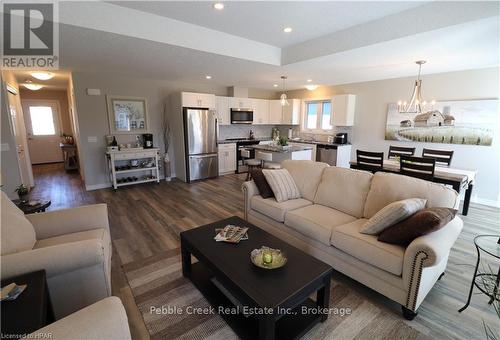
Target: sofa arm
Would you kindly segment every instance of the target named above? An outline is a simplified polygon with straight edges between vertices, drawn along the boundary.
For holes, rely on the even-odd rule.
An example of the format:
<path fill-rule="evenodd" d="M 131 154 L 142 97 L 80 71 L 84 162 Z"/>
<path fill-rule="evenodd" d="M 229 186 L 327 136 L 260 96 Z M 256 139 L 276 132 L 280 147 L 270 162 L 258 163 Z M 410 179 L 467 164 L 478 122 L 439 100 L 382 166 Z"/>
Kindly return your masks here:
<path fill-rule="evenodd" d="M 104 246 L 100 240 L 83 240 L 64 244 L 36 249 L 0 256 L 1 266 L 1 275 L 2 279 L 8 278 L 35 271 L 45 269 L 48 278 L 76 270 L 81 268 L 88 267 L 98 264 L 105 263 L 105 259 Z"/>
<path fill-rule="evenodd" d="M 250 209 L 250 202 L 252 197 L 259 194 L 258 188 L 257 187 L 254 181 L 253 180 L 251 181 L 247 181 L 242 184 L 242 190 L 244 197 L 244 217 L 246 221 L 248 217 L 248 212 Z"/>
<path fill-rule="evenodd" d="M 429 234 L 419 237 L 412 241 L 405 251 L 403 269 L 403 279 L 405 286 L 409 285 L 417 270 L 421 270 L 421 268 L 430 267 L 438 264 L 449 255 L 450 250 L 457 239 L 463 227 L 463 222 L 457 215 L 455 218 L 442 228 Z"/>
<path fill-rule="evenodd" d="M 109 339 L 126 340 L 131 339 L 127 316 L 123 305 L 121 301 L 118 297 L 108 297 L 76 312 L 53 323 L 32 333 L 25 338 L 30 339 L 41 339 L 48 338 L 56 340 L 73 339 Z"/>
<path fill-rule="evenodd" d="M 107 206 L 106 204 L 95 204 L 78 207 L 47 212 L 25 215 L 33 225 L 37 239 L 42 239 L 78 232 L 99 228 L 105 228 L 109 231 L 109 224 Z"/>

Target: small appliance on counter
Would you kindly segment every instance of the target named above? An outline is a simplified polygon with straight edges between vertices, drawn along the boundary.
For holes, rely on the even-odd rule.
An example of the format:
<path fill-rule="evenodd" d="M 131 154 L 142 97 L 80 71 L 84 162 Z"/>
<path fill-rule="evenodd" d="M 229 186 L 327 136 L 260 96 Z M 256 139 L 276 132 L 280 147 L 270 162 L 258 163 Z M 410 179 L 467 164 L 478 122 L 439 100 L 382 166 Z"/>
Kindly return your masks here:
<path fill-rule="evenodd" d="M 293 137 L 293 130 L 294 129 L 290 128 L 288 130 L 288 138 L 290 141 Z"/>
<path fill-rule="evenodd" d="M 249 139 L 251 140 L 255 139 L 254 133 L 253 130 L 250 130 L 249 133 Z"/>
<path fill-rule="evenodd" d="M 142 135 L 143 139 L 143 146 L 146 150 L 147 149 L 153 148 L 153 134 L 147 133 Z"/>
<path fill-rule="evenodd" d="M 348 137 L 347 133 L 337 133 L 334 138 L 334 143 L 339 144 L 347 144 L 348 140 L 347 141 Z"/>

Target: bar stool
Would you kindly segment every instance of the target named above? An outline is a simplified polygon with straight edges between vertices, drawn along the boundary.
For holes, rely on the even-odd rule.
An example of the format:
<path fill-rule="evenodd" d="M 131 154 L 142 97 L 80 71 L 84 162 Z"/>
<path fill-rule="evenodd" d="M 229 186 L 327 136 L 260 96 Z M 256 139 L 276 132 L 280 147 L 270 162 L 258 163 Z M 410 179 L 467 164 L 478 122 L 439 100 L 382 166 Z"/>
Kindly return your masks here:
<path fill-rule="evenodd" d="M 256 159 L 250 159 L 250 154 L 251 156 L 250 150 L 246 149 L 241 149 L 240 154 L 242 158 L 245 165 L 247 165 L 248 169 L 246 180 L 248 182 L 251 178 L 251 170 L 258 168 L 261 166 L 261 161 Z"/>
<path fill-rule="evenodd" d="M 281 167 L 280 163 L 272 162 L 272 153 L 264 152 L 259 151 L 258 154 L 259 157 L 257 158 L 261 159 L 262 163 L 262 168 L 267 169 L 280 169 Z"/>

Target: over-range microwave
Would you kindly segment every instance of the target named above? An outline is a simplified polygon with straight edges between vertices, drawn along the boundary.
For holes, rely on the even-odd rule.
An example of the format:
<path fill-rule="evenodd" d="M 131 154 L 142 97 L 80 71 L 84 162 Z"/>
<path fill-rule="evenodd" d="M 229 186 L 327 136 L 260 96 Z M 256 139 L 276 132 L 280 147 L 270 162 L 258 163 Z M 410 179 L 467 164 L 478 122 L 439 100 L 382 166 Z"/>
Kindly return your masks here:
<path fill-rule="evenodd" d="M 252 109 L 240 108 L 231 108 L 231 124 L 253 124 L 253 111 Z"/>

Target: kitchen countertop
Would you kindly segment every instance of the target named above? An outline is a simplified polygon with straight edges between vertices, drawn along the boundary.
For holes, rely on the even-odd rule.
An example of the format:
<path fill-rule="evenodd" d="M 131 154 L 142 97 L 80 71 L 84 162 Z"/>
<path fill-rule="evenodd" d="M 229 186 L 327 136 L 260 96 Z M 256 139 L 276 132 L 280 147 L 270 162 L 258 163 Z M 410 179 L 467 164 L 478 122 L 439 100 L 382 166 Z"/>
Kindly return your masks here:
<path fill-rule="evenodd" d="M 317 141 L 300 139 L 296 140 L 297 139 L 290 139 L 289 142 L 292 143 L 296 142 L 297 143 L 302 143 L 319 145 L 324 146 L 322 145 L 338 147 L 341 146 L 351 145 L 351 143 L 340 144 L 331 142 L 323 141 Z"/>
<path fill-rule="evenodd" d="M 273 139 L 270 137 L 259 137 L 252 139 L 251 139 L 243 137 L 240 139 L 230 139 L 218 140 L 217 143 L 220 144 L 224 144 L 235 143 L 239 141 L 269 141 Z"/>
<path fill-rule="evenodd" d="M 268 152 L 287 153 L 296 152 L 300 151 L 311 150 L 314 148 L 312 147 L 304 146 L 290 145 L 284 148 L 282 148 L 277 146 L 269 145 L 254 145 L 250 147 L 257 150 L 268 151 Z"/>

